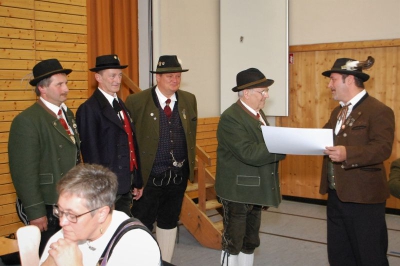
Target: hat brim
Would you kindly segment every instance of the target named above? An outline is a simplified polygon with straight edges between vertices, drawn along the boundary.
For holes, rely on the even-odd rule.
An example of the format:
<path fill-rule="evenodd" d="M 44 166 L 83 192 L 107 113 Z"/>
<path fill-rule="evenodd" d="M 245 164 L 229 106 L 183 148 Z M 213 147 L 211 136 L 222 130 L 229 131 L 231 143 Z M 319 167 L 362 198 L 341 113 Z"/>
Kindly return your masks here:
<path fill-rule="evenodd" d="M 355 76 L 359 78 L 364 82 L 368 80 L 370 76 L 368 74 L 361 72 L 345 70 L 329 70 L 322 73 L 322 75 L 326 77 L 330 77 L 331 74 L 334 73 L 344 74 L 351 75 Z"/>
<path fill-rule="evenodd" d="M 67 75 L 71 73 L 73 71 L 70 69 L 59 69 L 47 73 L 37 77 L 29 81 L 29 84 L 33 86 L 36 86 L 40 81 L 53 75 L 61 73 L 65 73 Z"/>
<path fill-rule="evenodd" d="M 186 72 L 190 70 L 186 69 L 176 69 L 170 68 L 168 69 L 162 69 L 154 71 L 150 71 L 150 73 L 156 74 L 173 73 Z"/>
<path fill-rule="evenodd" d="M 250 85 L 248 86 L 244 86 L 243 88 L 243 85 L 239 86 L 237 86 L 233 88 L 232 89 L 233 92 L 237 92 L 246 89 L 258 88 L 258 87 L 262 88 L 263 87 L 267 87 L 271 86 L 274 82 L 274 80 L 268 79 L 265 80 L 259 83 Z"/>
<path fill-rule="evenodd" d="M 92 72 L 96 72 L 107 69 L 124 69 L 128 67 L 128 65 L 122 65 L 118 66 L 105 66 L 97 67 L 89 69 Z"/>

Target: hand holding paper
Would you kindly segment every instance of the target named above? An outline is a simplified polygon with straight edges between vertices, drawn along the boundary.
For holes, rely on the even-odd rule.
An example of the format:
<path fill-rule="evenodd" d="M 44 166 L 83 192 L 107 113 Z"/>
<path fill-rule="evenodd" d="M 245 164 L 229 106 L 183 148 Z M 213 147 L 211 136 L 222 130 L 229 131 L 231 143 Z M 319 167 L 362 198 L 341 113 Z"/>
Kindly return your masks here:
<path fill-rule="evenodd" d="M 273 153 L 303 155 L 324 155 L 323 152 L 327 146 L 333 146 L 333 129 L 301 128 L 276 127 L 268 126 L 262 126 L 263 137 L 269 152 Z"/>

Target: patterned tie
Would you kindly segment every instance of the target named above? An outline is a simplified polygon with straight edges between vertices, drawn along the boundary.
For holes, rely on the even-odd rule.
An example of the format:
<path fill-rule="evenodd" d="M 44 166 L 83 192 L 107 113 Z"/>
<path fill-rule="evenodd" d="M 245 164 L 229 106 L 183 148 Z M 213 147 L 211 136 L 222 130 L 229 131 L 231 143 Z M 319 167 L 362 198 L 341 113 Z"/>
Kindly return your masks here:
<path fill-rule="evenodd" d="M 348 103 L 348 104 L 342 107 L 337 117 L 337 120 L 341 122 L 341 125 L 343 125 L 347 117 L 348 110 L 350 105 L 352 104 L 350 103 Z"/>
<path fill-rule="evenodd" d="M 171 101 L 171 99 L 167 99 L 165 103 L 166 103 L 166 106 L 164 108 L 164 113 L 166 114 L 167 118 L 170 118 L 172 114 L 172 113 L 171 109 L 169 105 Z"/>
<path fill-rule="evenodd" d="M 261 117 L 259 113 L 257 113 L 257 117 L 258 119 L 262 124 L 263 125 L 265 126 L 265 124 L 263 120 L 262 121 Z"/>
<path fill-rule="evenodd" d="M 67 132 L 69 136 L 70 135 L 71 136 L 72 134 L 67 123 L 63 117 L 62 115 L 62 111 L 60 108 L 57 115 L 58 115 L 58 118 L 60 122 Z"/>

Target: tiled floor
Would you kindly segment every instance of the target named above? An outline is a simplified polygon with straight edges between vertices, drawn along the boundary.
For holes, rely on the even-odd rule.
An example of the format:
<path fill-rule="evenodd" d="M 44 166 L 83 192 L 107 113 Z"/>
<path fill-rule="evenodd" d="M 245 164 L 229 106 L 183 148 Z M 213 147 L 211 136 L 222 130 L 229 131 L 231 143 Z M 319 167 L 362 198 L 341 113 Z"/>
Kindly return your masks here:
<path fill-rule="evenodd" d="M 324 266 L 328 265 L 326 249 L 326 209 L 324 206 L 288 201 L 283 201 L 278 208 L 271 208 L 267 211 L 263 212 L 262 223 L 260 230 L 261 244 L 257 250 L 256 248 L 254 266 Z M 190 266 L 219 265 L 221 251 L 205 248 L 201 246 L 185 228 L 181 224 L 179 235 L 179 242 L 176 246 L 172 263 L 181 266 Z M 389 240 L 388 259 L 391 266 L 400 265 L 400 216 L 387 214 L 387 221 L 389 236 Z"/>

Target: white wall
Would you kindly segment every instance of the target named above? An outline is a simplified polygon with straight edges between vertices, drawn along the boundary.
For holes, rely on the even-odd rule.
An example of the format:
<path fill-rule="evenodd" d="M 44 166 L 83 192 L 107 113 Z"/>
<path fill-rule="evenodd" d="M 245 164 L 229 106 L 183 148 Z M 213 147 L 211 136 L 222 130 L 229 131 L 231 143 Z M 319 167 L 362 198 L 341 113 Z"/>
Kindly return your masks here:
<path fill-rule="evenodd" d="M 341 42 L 392 39 L 400 38 L 400 0 L 289 0 L 289 45 L 296 45 Z"/>
<path fill-rule="evenodd" d="M 154 45 L 153 69 L 160 55 L 177 55 L 182 62 L 182 67 L 190 70 L 182 74 L 181 89 L 194 93 L 197 97 L 199 117 L 206 117 L 219 116 L 219 51 L 219 1 L 213 0 L 153 0 L 153 6 L 154 26 L 153 31 Z M 149 72 L 148 68 L 140 69 L 141 72 Z"/>
<path fill-rule="evenodd" d="M 158 27 L 162 27 L 168 24 L 168 29 L 164 29 L 165 34 L 155 36 L 155 64 L 160 53 L 167 53 L 177 54 L 183 61 L 183 67 L 191 70 L 183 74 L 182 88 L 195 94 L 198 101 L 199 117 L 211 117 L 220 115 L 220 98 L 219 47 L 220 43 L 219 36 L 219 1 L 215 0 L 153 0 L 156 7 L 160 9 L 160 13 L 154 18 Z M 289 45 L 294 45 L 371 40 L 392 39 L 400 39 L 400 0 L 289 0 Z M 140 78 L 140 88 L 147 88 L 149 68 L 145 63 L 148 59 L 146 53 L 149 45 L 140 46 L 139 42 Z M 147 27 L 143 27 L 141 22 L 139 40 L 144 38 L 141 33 L 147 32 Z M 145 16 L 144 11 L 139 8 L 139 19 L 143 20 Z M 185 82 L 185 75 L 195 80 L 189 84 Z M 139 5 L 146 6 L 148 1 L 140 0 Z"/>
<path fill-rule="evenodd" d="M 288 116 L 288 62 L 287 58 L 288 52 L 288 0 L 254 0 L 250 1 L 236 0 L 220 0 L 220 77 L 221 81 L 220 86 L 221 96 L 221 113 L 238 100 L 238 93 L 232 92 L 232 88 L 236 86 L 236 77 L 237 73 L 249 68 L 257 68 L 268 78 L 274 80 L 274 84 L 270 87 L 269 96 L 263 109 L 264 112 L 270 116 Z M 251 18 L 247 14 L 252 14 Z"/>

